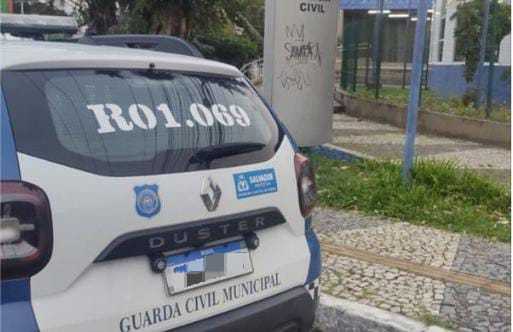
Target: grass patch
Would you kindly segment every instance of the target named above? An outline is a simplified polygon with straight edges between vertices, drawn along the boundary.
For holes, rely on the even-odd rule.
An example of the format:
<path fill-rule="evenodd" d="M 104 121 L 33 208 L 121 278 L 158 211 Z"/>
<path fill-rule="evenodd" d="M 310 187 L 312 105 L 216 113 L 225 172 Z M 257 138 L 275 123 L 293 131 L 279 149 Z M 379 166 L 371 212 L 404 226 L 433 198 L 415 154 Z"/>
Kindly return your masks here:
<path fill-rule="evenodd" d="M 462 98 L 452 98 L 446 99 L 439 96 L 431 90 L 423 90 L 422 95 L 421 110 L 445 113 L 479 119 L 486 119 L 486 115 L 484 106 L 478 109 L 474 108 L 472 104 L 466 105 L 463 103 Z M 379 100 L 400 107 L 406 107 L 409 99 L 409 89 L 397 87 L 384 86 L 380 91 L 380 96 Z M 497 104 L 492 107 L 491 117 L 487 120 L 502 122 L 511 122 L 511 115 L 508 106 Z M 374 89 L 367 89 L 364 85 L 359 85 L 354 93 L 350 91 L 347 93 L 366 100 L 375 100 Z"/>
<path fill-rule="evenodd" d="M 448 330 L 452 330 L 457 328 L 457 325 L 452 322 L 448 321 L 437 315 L 430 314 L 425 308 L 424 311 L 416 318 L 421 321 L 426 325 L 429 326 L 437 326 Z"/>
<path fill-rule="evenodd" d="M 511 229 L 510 194 L 506 187 L 469 171 L 458 169 L 450 162 L 418 161 L 415 166 L 412 183 L 409 187 L 403 184 L 401 176 L 401 164 L 387 161 L 366 161 L 355 163 L 345 163 L 313 154 L 311 158 L 317 170 L 316 174 L 319 191 L 320 204 L 327 207 L 358 210 L 368 214 L 397 218 L 414 224 L 425 225 L 455 232 L 472 234 L 504 242 L 511 242 Z"/>

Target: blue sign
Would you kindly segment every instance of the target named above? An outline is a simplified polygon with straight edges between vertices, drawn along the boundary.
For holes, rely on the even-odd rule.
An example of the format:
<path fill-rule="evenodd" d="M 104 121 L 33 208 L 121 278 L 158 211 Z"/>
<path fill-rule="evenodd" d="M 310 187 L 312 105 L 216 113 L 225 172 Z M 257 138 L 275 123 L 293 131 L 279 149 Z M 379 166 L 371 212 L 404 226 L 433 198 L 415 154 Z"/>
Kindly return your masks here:
<path fill-rule="evenodd" d="M 161 205 L 160 200 L 158 194 L 158 185 L 145 185 L 133 187 L 136 195 L 136 210 L 139 215 L 147 218 L 151 218 L 160 212 Z"/>
<path fill-rule="evenodd" d="M 277 192 L 278 189 L 276 175 L 274 169 L 271 168 L 267 169 L 253 171 L 242 173 L 233 174 L 236 190 L 238 200 L 239 199 L 270 193 Z"/>

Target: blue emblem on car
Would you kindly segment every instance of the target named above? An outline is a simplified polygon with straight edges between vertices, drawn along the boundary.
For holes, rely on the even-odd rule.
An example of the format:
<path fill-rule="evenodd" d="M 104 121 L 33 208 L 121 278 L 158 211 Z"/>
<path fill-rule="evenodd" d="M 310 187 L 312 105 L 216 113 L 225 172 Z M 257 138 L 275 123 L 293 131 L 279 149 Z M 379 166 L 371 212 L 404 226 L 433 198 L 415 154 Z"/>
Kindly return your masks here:
<path fill-rule="evenodd" d="M 136 210 L 139 215 L 143 217 L 150 218 L 154 216 L 160 212 L 161 205 L 160 200 L 158 194 L 158 185 L 145 185 L 133 187 L 136 195 Z"/>

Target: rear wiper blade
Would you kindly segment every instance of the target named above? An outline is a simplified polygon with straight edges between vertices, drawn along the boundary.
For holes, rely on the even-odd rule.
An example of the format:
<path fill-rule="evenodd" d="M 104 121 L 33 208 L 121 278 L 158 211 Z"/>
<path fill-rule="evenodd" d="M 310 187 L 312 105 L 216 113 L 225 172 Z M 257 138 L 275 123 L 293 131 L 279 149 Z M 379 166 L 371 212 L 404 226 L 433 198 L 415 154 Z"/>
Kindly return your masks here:
<path fill-rule="evenodd" d="M 213 160 L 225 157 L 241 154 L 257 151 L 264 149 L 266 145 L 262 143 L 248 142 L 246 143 L 225 143 L 211 146 L 203 148 L 194 153 L 189 160 L 189 164 L 198 163 L 202 163 L 208 165 Z"/>

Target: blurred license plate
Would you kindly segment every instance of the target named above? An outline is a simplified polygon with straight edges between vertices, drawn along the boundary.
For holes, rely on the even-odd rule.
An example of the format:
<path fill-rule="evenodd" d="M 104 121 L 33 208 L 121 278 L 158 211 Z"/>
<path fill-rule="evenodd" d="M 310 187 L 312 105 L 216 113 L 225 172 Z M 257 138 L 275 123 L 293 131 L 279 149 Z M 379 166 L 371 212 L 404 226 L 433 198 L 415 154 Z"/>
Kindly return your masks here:
<path fill-rule="evenodd" d="M 252 273 L 253 269 L 248 250 L 244 241 L 238 241 L 204 249 L 191 251 L 186 253 L 167 257 L 167 269 L 163 272 L 169 296 L 191 289 L 227 279 L 247 274 Z"/>

